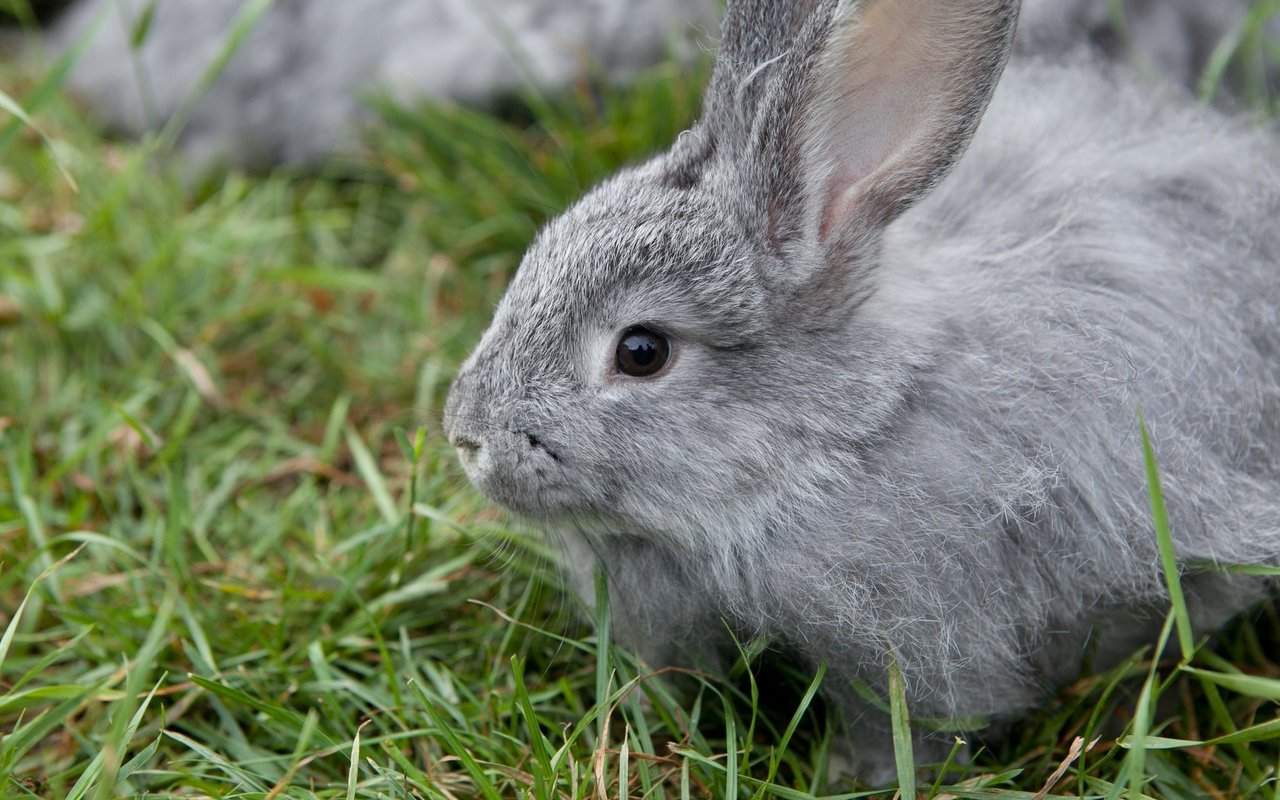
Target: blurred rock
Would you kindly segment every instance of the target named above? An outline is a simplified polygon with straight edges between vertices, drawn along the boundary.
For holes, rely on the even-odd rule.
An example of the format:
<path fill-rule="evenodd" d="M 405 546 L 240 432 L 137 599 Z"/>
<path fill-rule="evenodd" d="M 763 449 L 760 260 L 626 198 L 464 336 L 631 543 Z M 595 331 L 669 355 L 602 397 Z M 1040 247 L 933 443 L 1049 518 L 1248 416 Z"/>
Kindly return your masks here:
<path fill-rule="evenodd" d="M 314 162 L 351 143 L 368 112 L 364 99 L 373 91 L 386 90 L 402 100 L 425 96 L 485 107 L 531 83 L 553 90 L 565 87 L 594 69 L 606 80 L 619 81 L 669 55 L 686 58 L 713 45 L 721 0 L 274 0 L 217 79 L 193 108 L 179 146 L 195 167 L 226 161 L 247 166 Z M 148 27 L 137 24 L 145 0 L 80 0 L 50 35 L 54 53 L 63 51 L 84 35 L 94 39 L 69 81 L 110 128 L 133 136 L 158 127 L 180 110 L 222 51 L 245 0 L 158 0 Z M 1110 0 L 1026 0 L 1018 53 L 1048 56 L 1091 45 L 1185 86 L 1195 85 L 1217 43 L 1245 19 L 1252 0 L 1126 0 L 1126 32 L 1114 28 Z M 144 27 L 147 33 L 136 49 L 131 44 Z"/>
<path fill-rule="evenodd" d="M 596 67 L 607 80 L 619 81 L 671 54 L 688 58 L 718 27 L 717 0 L 275 0 L 190 116 L 180 145 L 196 165 L 225 161 L 248 165 L 315 161 L 350 143 L 367 113 L 365 97 L 380 88 L 403 100 L 423 95 L 483 107 L 532 83 L 549 88 L 565 87 Z M 110 128 L 135 136 L 164 122 L 179 110 L 221 52 L 243 0 L 160 0 L 140 49 L 131 50 L 133 15 L 146 5 L 140 0 L 82 0 L 52 34 L 54 49 L 61 52 L 85 34 L 94 38 L 70 82 Z M 101 13 L 117 3 L 124 13 Z"/>

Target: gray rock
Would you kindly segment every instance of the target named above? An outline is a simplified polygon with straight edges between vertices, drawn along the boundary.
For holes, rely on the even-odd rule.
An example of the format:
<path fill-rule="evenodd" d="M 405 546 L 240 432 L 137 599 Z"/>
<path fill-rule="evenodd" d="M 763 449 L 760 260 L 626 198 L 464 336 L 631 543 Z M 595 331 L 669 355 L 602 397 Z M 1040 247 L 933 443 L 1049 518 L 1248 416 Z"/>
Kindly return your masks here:
<path fill-rule="evenodd" d="M 717 27 L 715 3 L 704 0 L 439 0 L 413 3 L 403 0 L 275 0 L 192 112 L 180 144 L 186 156 L 198 166 L 222 161 L 249 164 L 312 162 L 350 143 L 367 114 L 366 95 L 384 89 L 401 98 L 428 96 L 474 105 L 486 105 L 531 83 L 562 88 L 597 64 L 607 78 L 620 81 L 672 52 L 687 55 Z M 136 136 L 170 119 L 191 95 L 223 49 L 242 0 L 160 0 L 144 42 L 135 52 L 130 46 L 133 17 L 145 4 L 139 0 L 83 0 L 51 34 L 55 51 L 69 47 L 82 36 L 94 37 L 69 82 L 110 129 Z"/>
<path fill-rule="evenodd" d="M 368 114 L 366 98 L 382 89 L 403 100 L 426 96 L 484 107 L 532 82 L 555 90 L 581 78 L 593 64 L 607 80 L 621 81 L 670 54 L 685 57 L 714 46 L 721 0 L 275 0 L 192 111 L 179 145 L 196 168 L 220 162 L 254 165 L 313 162 L 351 144 Z M 146 38 L 135 51 L 130 35 L 145 0 L 80 0 L 51 33 L 52 52 L 63 51 L 86 35 L 93 39 L 70 79 L 70 87 L 85 98 L 106 126 L 134 137 L 163 124 L 183 107 L 221 52 L 245 0 L 159 0 Z M 1108 0 L 1026 0 L 1017 53 L 1055 54 L 1091 43 L 1118 57 L 1132 58 L 1151 72 L 1188 86 L 1195 84 L 1217 43 L 1247 16 L 1252 0 L 1126 0 L 1127 33 L 1113 30 Z"/>

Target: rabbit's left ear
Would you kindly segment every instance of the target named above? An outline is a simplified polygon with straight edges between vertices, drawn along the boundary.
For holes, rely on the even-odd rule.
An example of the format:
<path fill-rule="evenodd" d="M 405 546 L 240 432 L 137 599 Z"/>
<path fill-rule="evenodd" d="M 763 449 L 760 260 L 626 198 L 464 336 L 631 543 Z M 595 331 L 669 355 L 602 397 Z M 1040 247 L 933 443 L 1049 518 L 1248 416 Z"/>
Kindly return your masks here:
<path fill-rule="evenodd" d="M 752 145 L 769 184 L 764 198 L 772 240 L 783 247 L 799 238 L 807 248 L 816 244 L 830 258 L 848 258 L 848 249 L 867 242 L 944 177 L 970 142 L 1007 61 L 1018 19 L 1019 0 L 840 0 L 826 4 L 801 35 L 754 115 Z"/>

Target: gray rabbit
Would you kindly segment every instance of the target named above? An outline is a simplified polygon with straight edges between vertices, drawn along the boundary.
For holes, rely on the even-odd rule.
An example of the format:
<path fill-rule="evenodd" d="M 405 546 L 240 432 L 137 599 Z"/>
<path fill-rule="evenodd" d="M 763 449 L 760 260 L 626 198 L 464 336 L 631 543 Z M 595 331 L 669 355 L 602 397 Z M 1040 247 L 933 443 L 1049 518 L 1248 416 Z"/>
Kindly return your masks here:
<path fill-rule="evenodd" d="M 1088 652 L 1102 666 L 1152 640 L 1168 605 L 1148 503 L 1137 412 L 1144 409 L 1160 459 L 1172 527 L 1195 625 L 1207 631 L 1268 595 L 1268 583 L 1204 565 L 1277 562 L 1280 547 L 1280 155 L 1274 138 L 1171 92 L 1165 97 L 1112 63 L 1018 58 L 995 87 L 1012 48 L 1017 0 L 807 0 L 731 0 L 703 119 L 664 154 L 602 184 L 540 233 L 451 391 L 444 424 L 469 477 L 492 501 L 543 524 L 563 541 L 567 570 L 588 598 L 596 568 L 607 573 L 617 635 L 653 664 L 712 664 L 738 640 L 765 637 L 773 650 L 805 665 L 828 664 L 827 694 L 844 712 L 859 773 L 876 782 L 892 774 L 885 716 L 850 687 L 856 682 L 883 689 L 891 657 L 902 667 L 914 716 L 1008 723 L 1079 672 Z M 939 755 L 932 740 L 920 733 L 921 758 Z"/>
<path fill-rule="evenodd" d="M 580 77 L 586 62 L 594 62 L 601 73 L 618 82 L 672 52 L 697 53 L 718 15 L 720 0 L 275 0 L 193 110 L 181 141 L 184 156 L 196 167 L 226 161 L 254 165 L 314 162 L 353 142 L 367 111 L 362 99 L 371 91 L 386 90 L 403 99 L 425 96 L 484 106 L 534 80 L 554 90 Z M 135 46 L 134 31 L 146 5 L 142 0 L 80 0 L 50 36 L 54 51 L 66 50 L 86 36 L 93 38 L 69 81 L 110 127 L 136 135 L 166 121 L 199 92 L 200 81 L 221 52 L 245 0 L 162 0 L 154 6 L 146 36 Z M 1093 43 L 1115 57 L 1133 59 L 1174 84 L 1194 85 L 1217 43 L 1244 20 L 1255 0 L 1126 0 L 1127 36 L 1114 29 L 1111 0 L 1029 0 L 1017 52 L 1043 56 Z"/>

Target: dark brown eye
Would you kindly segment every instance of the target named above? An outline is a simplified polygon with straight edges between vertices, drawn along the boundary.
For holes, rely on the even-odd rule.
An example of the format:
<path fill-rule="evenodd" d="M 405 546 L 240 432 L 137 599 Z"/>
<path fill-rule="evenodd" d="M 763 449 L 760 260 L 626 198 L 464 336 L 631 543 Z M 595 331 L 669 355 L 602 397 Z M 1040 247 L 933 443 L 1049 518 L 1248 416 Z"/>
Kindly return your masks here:
<path fill-rule="evenodd" d="M 650 377 L 662 370 L 670 358 L 671 348 L 669 341 L 663 336 L 645 328 L 637 327 L 629 330 L 622 336 L 617 348 L 617 368 L 623 374 L 634 377 Z"/>

